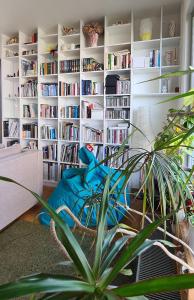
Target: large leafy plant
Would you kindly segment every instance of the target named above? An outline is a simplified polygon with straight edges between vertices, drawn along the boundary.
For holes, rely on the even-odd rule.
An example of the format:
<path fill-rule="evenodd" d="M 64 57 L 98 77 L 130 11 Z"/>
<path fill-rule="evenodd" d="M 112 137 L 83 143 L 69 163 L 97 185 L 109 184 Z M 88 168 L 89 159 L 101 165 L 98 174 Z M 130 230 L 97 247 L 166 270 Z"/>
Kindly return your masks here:
<path fill-rule="evenodd" d="M 0 300 L 16 297 L 33 294 L 33 300 L 36 293 L 44 293 L 41 299 L 71 299 L 106 300 L 126 299 L 141 300 L 146 299 L 143 295 L 167 291 L 185 289 L 194 287 L 194 274 L 169 276 L 167 277 L 155 278 L 121 286 L 113 286 L 113 282 L 120 272 L 129 273 L 126 269 L 134 259 L 144 251 L 155 244 L 160 243 L 170 246 L 173 245 L 166 241 L 153 241 L 148 239 L 161 222 L 161 219 L 150 224 L 136 235 L 133 231 L 133 237 L 128 245 L 129 235 L 122 236 L 115 242 L 112 242 L 118 231 L 116 227 L 107 232 L 106 223 L 106 218 L 109 195 L 110 195 L 110 178 L 107 178 L 100 207 L 100 211 L 101 217 L 98 225 L 94 259 L 93 264 L 90 265 L 85 255 L 70 229 L 49 205 L 37 194 L 27 189 L 31 193 L 35 196 L 40 203 L 46 208 L 55 222 L 57 234 L 60 241 L 77 271 L 78 276 L 70 276 L 42 274 L 37 274 L 25 277 L 11 283 L 0 286 Z M 20 184 L 8 178 L 0 177 L 0 180 L 14 183 L 22 187 Z"/>

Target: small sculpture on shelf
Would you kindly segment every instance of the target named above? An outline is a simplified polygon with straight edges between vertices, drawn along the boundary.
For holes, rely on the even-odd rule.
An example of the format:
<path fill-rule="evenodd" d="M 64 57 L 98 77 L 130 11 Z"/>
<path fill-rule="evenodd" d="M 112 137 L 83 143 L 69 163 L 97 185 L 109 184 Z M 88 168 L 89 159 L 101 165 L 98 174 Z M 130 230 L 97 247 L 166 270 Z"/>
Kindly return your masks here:
<path fill-rule="evenodd" d="M 83 28 L 83 32 L 86 38 L 88 48 L 89 47 L 97 47 L 97 46 L 99 35 L 102 35 L 104 31 L 104 30 L 103 26 L 97 22 L 92 22 L 92 23 L 84 25 Z"/>
<path fill-rule="evenodd" d="M 64 35 L 68 35 L 77 33 L 79 31 L 77 28 L 77 30 L 73 27 L 67 26 L 69 27 L 63 26 L 62 31 Z"/>
<path fill-rule="evenodd" d="M 16 36 L 11 37 L 7 42 L 7 45 L 14 44 L 18 43 L 18 37 Z"/>

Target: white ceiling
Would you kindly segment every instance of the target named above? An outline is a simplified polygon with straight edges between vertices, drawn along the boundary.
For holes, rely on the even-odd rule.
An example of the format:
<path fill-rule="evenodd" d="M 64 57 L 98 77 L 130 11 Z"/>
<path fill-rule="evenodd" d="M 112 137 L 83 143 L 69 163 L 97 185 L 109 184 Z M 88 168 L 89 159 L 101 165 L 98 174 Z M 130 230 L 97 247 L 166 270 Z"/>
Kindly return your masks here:
<path fill-rule="evenodd" d="M 90 19 L 90 20 L 107 15 L 113 15 L 123 14 L 132 9 L 142 10 L 142 6 L 148 9 L 159 6 L 162 4 L 172 4 L 181 1 L 177 0 L 0 0 L 0 32 L 7 33 L 15 31 L 35 28 L 38 26 L 51 26 L 55 24 L 72 22 L 81 19 L 85 20 Z"/>

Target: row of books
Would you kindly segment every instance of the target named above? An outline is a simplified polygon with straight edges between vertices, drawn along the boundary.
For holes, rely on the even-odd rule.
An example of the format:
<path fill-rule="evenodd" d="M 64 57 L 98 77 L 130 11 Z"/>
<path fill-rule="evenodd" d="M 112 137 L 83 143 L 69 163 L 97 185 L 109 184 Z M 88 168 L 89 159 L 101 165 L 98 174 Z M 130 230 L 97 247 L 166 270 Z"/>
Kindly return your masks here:
<path fill-rule="evenodd" d="M 57 74 L 58 72 L 58 62 L 56 61 L 52 61 L 54 62 L 49 62 L 41 63 L 40 66 L 40 75 L 44 75 Z"/>
<path fill-rule="evenodd" d="M 58 94 L 58 84 L 56 83 L 42 83 L 41 86 L 41 92 L 42 96 L 57 96 Z"/>
<path fill-rule="evenodd" d="M 37 60 L 29 61 L 25 60 L 21 60 L 21 66 L 22 72 L 22 76 L 26 76 L 37 75 Z"/>
<path fill-rule="evenodd" d="M 37 89 L 38 81 L 33 79 L 31 80 L 29 80 L 25 83 L 21 85 L 21 97 L 37 97 L 38 95 Z"/>
<path fill-rule="evenodd" d="M 103 130 L 101 130 L 85 125 L 84 124 L 83 130 L 83 134 L 85 142 L 102 142 L 103 140 Z"/>
<path fill-rule="evenodd" d="M 18 120 L 10 119 L 3 122 L 4 137 L 13 137 L 18 138 L 19 136 L 19 124 Z"/>
<path fill-rule="evenodd" d="M 91 80 L 82 80 L 82 95 L 102 95 L 104 91 L 104 89 L 103 82 L 98 82 Z"/>
<path fill-rule="evenodd" d="M 45 163 L 44 161 L 43 166 L 43 176 L 44 180 L 55 181 L 59 180 L 58 179 L 58 165 L 55 163 L 47 162 Z"/>
<path fill-rule="evenodd" d="M 143 56 L 134 56 L 133 59 L 133 68 L 139 68 L 156 67 L 160 67 L 161 61 L 160 54 L 160 50 L 156 49 L 154 49 L 149 51 L 148 52 L 146 56 L 146 54 Z"/>
<path fill-rule="evenodd" d="M 111 52 L 107 54 L 107 69 L 109 70 L 126 69 L 130 68 L 131 64 L 131 55 L 129 50 L 127 49 L 123 50 L 114 52 Z"/>
<path fill-rule="evenodd" d="M 112 109 L 107 109 L 106 112 L 106 118 L 109 119 L 129 119 L 130 117 L 130 110 L 128 109 L 123 109 L 116 108 Z"/>
<path fill-rule="evenodd" d="M 105 162 L 105 166 L 106 165 L 113 168 L 124 168 L 126 167 L 129 156 L 129 149 L 127 148 L 126 147 L 123 153 L 123 154 L 116 159 L 114 155 L 114 157 L 112 157 Z M 107 158 L 113 155 L 114 154 L 116 155 L 118 152 L 120 148 L 121 147 L 115 146 L 106 146 L 105 149 L 105 157 L 107 157 Z"/>
<path fill-rule="evenodd" d="M 66 106 L 62 107 L 61 106 L 60 113 L 61 118 L 79 118 L 80 114 L 80 106 L 78 105 L 74 105 L 70 106 Z"/>
<path fill-rule="evenodd" d="M 109 143 L 120 144 L 124 142 L 124 140 L 126 140 L 129 135 L 129 132 L 128 123 L 119 123 L 121 124 L 117 124 L 117 126 L 107 128 L 107 142 Z"/>
<path fill-rule="evenodd" d="M 67 123 L 63 122 L 62 121 L 59 125 L 60 138 L 65 140 L 74 141 L 78 141 L 79 139 L 79 127 L 78 125 L 71 122 Z"/>
<path fill-rule="evenodd" d="M 54 106 L 46 104 L 41 104 L 40 109 L 40 116 L 43 118 L 57 118 L 58 114 L 58 106 Z"/>
<path fill-rule="evenodd" d="M 42 147 L 43 155 L 43 159 L 52 160 L 56 160 L 57 162 L 58 154 L 57 156 L 58 151 L 58 147 L 56 143 L 53 143 L 53 144 Z"/>
<path fill-rule="evenodd" d="M 48 139 L 50 140 L 57 139 L 57 128 L 51 125 L 43 125 L 41 128 L 41 138 L 44 139 Z"/>
<path fill-rule="evenodd" d="M 33 138 L 37 139 L 38 137 L 38 124 L 36 123 L 25 123 L 27 124 L 23 124 L 22 127 L 22 138 Z"/>
<path fill-rule="evenodd" d="M 130 96 L 110 96 L 106 97 L 106 106 L 110 107 L 112 106 L 121 107 L 130 106 Z"/>
<path fill-rule="evenodd" d="M 130 94 L 131 87 L 131 83 L 130 80 L 119 80 L 117 81 L 116 92 L 118 94 Z"/>
<path fill-rule="evenodd" d="M 23 105 L 23 117 L 26 118 L 36 118 L 38 113 L 38 105 L 35 103 L 31 103 L 27 105 Z"/>
<path fill-rule="evenodd" d="M 103 160 L 103 146 L 101 145 L 93 145 L 93 153 L 96 158 L 99 162 Z"/>
<path fill-rule="evenodd" d="M 70 60 L 66 60 L 60 61 L 60 73 L 67 73 L 76 72 L 80 72 L 80 59 L 68 59 Z"/>
<path fill-rule="evenodd" d="M 59 81 L 59 95 L 62 96 L 70 96 L 68 95 L 75 96 L 79 96 L 80 94 L 80 84 L 79 82 L 69 83 Z"/>
<path fill-rule="evenodd" d="M 97 62 L 94 58 L 90 57 L 88 58 L 83 58 L 82 62 L 83 68 L 83 72 L 88 71 L 97 71 L 102 70 L 104 69 L 104 65 L 101 63 Z"/>
<path fill-rule="evenodd" d="M 75 164 L 78 164 L 79 162 L 78 152 L 79 150 L 79 144 L 75 144 L 76 143 L 72 144 L 65 144 L 61 146 L 61 162 L 67 162 Z"/>

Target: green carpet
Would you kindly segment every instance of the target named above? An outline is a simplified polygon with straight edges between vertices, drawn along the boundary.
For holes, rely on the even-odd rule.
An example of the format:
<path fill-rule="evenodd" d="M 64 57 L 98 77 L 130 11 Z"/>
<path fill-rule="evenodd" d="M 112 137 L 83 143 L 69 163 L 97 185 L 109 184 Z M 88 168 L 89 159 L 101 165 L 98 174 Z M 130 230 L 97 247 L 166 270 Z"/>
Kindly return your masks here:
<path fill-rule="evenodd" d="M 41 225 L 19 220 L 0 233 L 0 284 L 12 281 L 20 277 L 39 272 L 48 273 L 68 274 L 69 275 L 73 274 L 73 268 L 67 263 L 65 266 L 58 263 L 65 261 L 63 255 L 57 246 L 50 233 L 49 229 Z M 93 251 L 90 251 L 91 239 L 85 237 L 83 241 L 81 237 L 79 237 L 83 248 L 87 253 L 87 258 L 90 252 L 90 258 Z"/>

